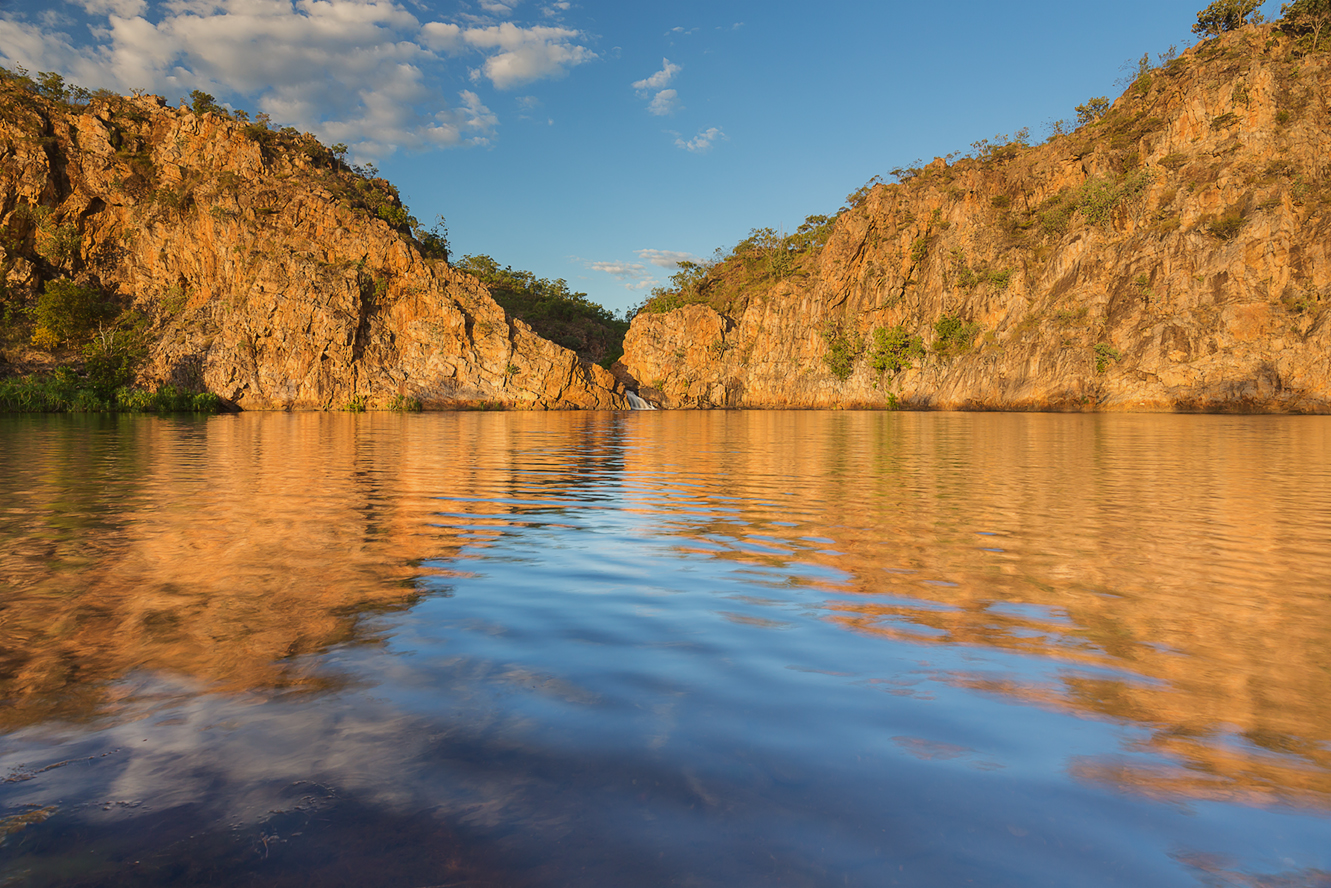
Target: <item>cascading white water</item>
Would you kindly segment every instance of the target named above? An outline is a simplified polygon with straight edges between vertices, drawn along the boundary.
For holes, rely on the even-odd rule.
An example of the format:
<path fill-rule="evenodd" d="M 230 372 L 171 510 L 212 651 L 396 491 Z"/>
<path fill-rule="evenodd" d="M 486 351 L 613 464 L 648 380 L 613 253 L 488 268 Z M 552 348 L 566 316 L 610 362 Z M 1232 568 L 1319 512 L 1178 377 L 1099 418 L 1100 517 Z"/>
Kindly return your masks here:
<path fill-rule="evenodd" d="M 641 398 L 634 392 L 630 391 L 626 391 L 626 396 L 632 410 L 654 410 L 658 409 L 645 400 Z"/>

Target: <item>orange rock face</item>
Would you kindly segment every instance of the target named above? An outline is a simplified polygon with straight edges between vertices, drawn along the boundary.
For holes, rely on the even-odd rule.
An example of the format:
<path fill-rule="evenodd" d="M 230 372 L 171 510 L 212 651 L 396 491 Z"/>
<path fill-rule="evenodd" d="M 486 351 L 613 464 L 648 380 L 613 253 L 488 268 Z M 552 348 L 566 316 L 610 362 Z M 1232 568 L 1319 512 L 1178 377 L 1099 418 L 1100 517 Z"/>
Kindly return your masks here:
<path fill-rule="evenodd" d="M 152 342 L 142 381 L 211 390 L 249 410 L 339 407 L 356 400 L 373 407 L 400 396 L 418 399 L 427 407 L 626 408 L 622 387 L 610 373 L 543 339 L 496 304 L 483 285 L 440 260 L 425 259 L 409 238 L 333 191 L 354 179 L 296 151 L 267 149 L 240 124 L 222 115 L 167 108 L 158 97 L 95 101 L 80 113 L 8 88 L 0 103 L 0 222 L 11 235 L 4 266 L 8 285 L 37 291 L 44 281 L 66 276 L 117 294 L 153 319 Z M 53 248 L 61 233 L 73 247 Z"/>
<path fill-rule="evenodd" d="M 761 256 L 731 260 L 691 298 L 699 304 L 635 318 L 618 375 L 660 405 L 698 407 L 901 407 L 944 409 L 1331 412 L 1331 118 L 1331 53 L 1303 55 L 1270 26 L 1249 28 L 1203 44 L 1137 81 L 1102 119 L 1037 147 L 999 146 L 979 158 L 948 164 L 940 158 L 899 184 L 876 186 L 839 218 L 827 244 L 779 267 Z M 874 367 L 874 330 L 894 328 L 919 337 L 927 352 L 899 371 Z M 946 315 L 975 326 L 959 348 L 941 349 L 936 323 Z M 834 374 L 833 346 L 850 362 Z"/>

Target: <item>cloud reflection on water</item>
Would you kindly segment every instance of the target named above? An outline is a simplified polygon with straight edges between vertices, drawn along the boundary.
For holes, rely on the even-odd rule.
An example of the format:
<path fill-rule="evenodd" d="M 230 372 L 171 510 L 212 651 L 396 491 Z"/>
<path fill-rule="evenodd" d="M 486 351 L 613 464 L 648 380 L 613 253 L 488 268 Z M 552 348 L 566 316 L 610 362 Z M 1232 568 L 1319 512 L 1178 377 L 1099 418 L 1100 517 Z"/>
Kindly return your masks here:
<path fill-rule="evenodd" d="M 653 845 L 745 849 L 728 873 L 743 882 L 770 852 L 794 885 L 822 878 L 800 842 L 843 841 L 833 872 L 871 847 L 880 823 L 892 824 L 894 855 L 927 846 L 935 885 L 975 876 L 1029 837 L 1079 847 L 1073 825 L 1011 825 L 996 796 L 972 796 L 974 779 L 1014 780 L 1035 753 L 1014 748 L 1024 723 L 970 724 L 979 699 L 1118 726 L 1129 740 L 1112 753 L 1056 753 L 1085 793 L 1059 811 L 1112 809 L 1096 786 L 1154 799 L 1331 808 L 1331 607 L 1331 486 L 1325 465 L 1331 426 L 1286 418 L 961 416 L 891 414 L 661 413 L 655 415 L 245 416 L 182 424 L 134 418 L 35 423 L 6 438 L 0 579 L 4 584 L 0 728 L 8 733 L 6 804 L 83 799 L 63 814 L 105 825 L 187 811 L 181 819 L 223 834 L 234 823 L 249 837 L 231 873 L 244 873 L 272 819 L 324 806 L 376 826 L 424 816 L 438 843 L 471 849 L 430 863 L 489 873 L 493 860 L 564 842 L 560 866 L 573 866 L 604 836 L 632 836 L 601 877 L 649 866 Z M 941 846 L 923 834 L 952 815 L 928 810 L 926 787 L 944 807 L 965 799 L 978 845 Z M 860 710 L 825 742 L 801 712 L 832 714 L 847 700 Z M 36 774 L 34 752 L 48 743 L 79 764 Z M 562 871 L 527 858 L 504 872 L 548 884 Z M 661 881 L 688 876 L 688 855 L 656 871 Z M 921 807 L 907 812 L 880 807 L 886 792 Z M 810 761 L 823 745 L 857 761 Z"/>

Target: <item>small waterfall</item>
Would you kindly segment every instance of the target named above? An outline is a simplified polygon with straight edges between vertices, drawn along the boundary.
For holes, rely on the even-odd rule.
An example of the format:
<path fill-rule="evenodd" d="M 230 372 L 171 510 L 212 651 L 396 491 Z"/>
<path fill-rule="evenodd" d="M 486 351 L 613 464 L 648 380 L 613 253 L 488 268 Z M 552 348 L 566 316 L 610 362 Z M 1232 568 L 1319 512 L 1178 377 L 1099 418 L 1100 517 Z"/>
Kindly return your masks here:
<path fill-rule="evenodd" d="M 652 404 L 641 398 L 633 391 L 626 391 L 626 396 L 632 410 L 653 410 L 657 409 Z"/>

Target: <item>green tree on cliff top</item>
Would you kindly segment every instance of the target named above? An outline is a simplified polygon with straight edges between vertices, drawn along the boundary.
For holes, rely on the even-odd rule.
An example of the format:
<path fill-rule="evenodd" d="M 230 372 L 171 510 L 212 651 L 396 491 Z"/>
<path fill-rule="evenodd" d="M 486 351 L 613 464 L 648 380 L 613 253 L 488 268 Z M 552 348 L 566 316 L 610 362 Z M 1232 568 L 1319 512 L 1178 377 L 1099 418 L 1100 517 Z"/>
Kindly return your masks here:
<path fill-rule="evenodd" d="M 1264 0 L 1216 0 L 1198 13 L 1197 21 L 1192 27 L 1192 32 L 1200 37 L 1206 38 L 1237 29 L 1247 24 L 1261 21 L 1260 14 L 1256 12 Z"/>
<path fill-rule="evenodd" d="M 1283 26 L 1288 31 L 1309 36 L 1311 40 L 1311 51 L 1317 51 L 1322 38 L 1331 32 L 1331 0 L 1295 0 L 1282 6 Z"/>

